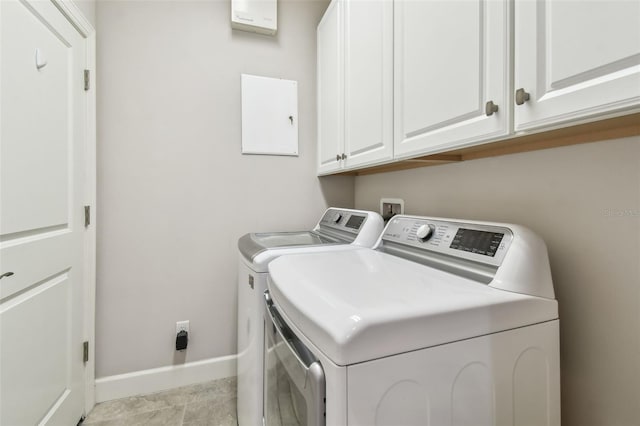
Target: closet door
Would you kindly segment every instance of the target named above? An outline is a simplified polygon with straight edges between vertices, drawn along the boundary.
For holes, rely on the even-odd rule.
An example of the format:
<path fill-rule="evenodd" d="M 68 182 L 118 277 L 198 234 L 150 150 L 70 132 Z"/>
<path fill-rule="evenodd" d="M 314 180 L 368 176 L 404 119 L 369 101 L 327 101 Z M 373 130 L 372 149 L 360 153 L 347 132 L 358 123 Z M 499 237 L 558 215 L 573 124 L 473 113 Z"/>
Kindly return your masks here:
<path fill-rule="evenodd" d="M 1 0 L 0 8 L 0 261 L 0 425 L 76 425 L 83 414 L 85 393 L 83 352 L 84 315 L 84 223 L 85 157 L 87 114 L 83 71 L 86 65 L 87 43 L 52 2 Z"/>
<path fill-rule="evenodd" d="M 510 109 L 508 105 L 510 52 L 508 2 L 504 0 L 470 0 L 466 1 L 422 0 L 407 1 L 399 0 L 394 3 L 394 125 L 395 129 L 394 150 L 396 158 L 442 151 L 455 147 L 468 146 L 505 135 L 509 132 Z"/>
<path fill-rule="evenodd" d="M 640 105 L 640 2 L 625 0 L 597 0 L 584 2 L 568 0 L 529 0 L 515 2 L 515 89 L 514 96 L 516 104 L 514 111 L 515 130 L 522 130 L 577 120 L 583 120 L 596 115 L 620 113 Z"/>

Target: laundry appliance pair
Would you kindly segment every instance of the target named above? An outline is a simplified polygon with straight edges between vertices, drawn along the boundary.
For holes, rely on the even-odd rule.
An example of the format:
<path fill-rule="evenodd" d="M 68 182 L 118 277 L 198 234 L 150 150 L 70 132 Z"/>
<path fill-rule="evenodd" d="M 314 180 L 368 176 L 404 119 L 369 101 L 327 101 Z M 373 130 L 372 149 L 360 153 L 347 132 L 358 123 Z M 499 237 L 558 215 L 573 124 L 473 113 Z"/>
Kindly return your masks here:
<path fill-rule="evenodd" d="M 560 404 L 558 314 L 545 244 L 538 236 L 518 225 L 437 218 L 394 216 L 372 247 L 281 256 L 268 264 L 267 290 L 264 294 L 264 346 L 263 421 L 267 426 L 296 425 L 482 425 L 560 425 Z"/>

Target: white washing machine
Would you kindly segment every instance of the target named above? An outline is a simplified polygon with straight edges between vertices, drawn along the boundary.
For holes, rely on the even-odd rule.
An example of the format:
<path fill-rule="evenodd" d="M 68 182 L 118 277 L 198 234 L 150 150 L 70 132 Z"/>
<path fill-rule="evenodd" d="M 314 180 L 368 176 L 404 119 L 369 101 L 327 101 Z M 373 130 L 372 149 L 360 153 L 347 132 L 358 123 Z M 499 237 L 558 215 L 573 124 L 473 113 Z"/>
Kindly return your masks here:
<path fill-rule="evenodd" d="M 265 347 L 265 425 L 337 425 L 360 426 L 385 425 L 537 425 L 560 425 L 559 320 L 545 243 L 528 229 L 515 225 L 396 215 L 389 222 L 374 249 L 360 249 L 341 253 L 307 254 L 280 257 L 269 265 L 270 276 L 265 301 L 267 312 Z"/>
<path fill-rule="evenodd" d="M 380 215 L 373 212 L 336 208 L 328 208 L 312 231 L 294 232 L 256 233 L 247 234 L 239 239 L 238 306 L 237 414 L 239 426 L 258 426 L 263 424 L 263 380 L 264 312 L 263 294 L 266 289 L 268 265 L 272 260 L 282 255 L 297 253 L 317 253 L 330 251 L 339 252 L 365 247 L 372 247 L 378 239 L 383 228 L 383 221 Z"/>

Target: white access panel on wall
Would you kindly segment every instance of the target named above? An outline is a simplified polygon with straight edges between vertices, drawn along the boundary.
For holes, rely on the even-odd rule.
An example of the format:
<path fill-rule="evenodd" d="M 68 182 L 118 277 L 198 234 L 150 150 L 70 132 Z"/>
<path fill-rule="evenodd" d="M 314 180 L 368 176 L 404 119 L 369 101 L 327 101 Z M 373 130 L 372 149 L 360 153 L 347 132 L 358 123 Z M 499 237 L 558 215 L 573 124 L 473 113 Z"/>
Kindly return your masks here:
<path fill-rule="evenodd" d="M 297 81 L 279 79 L 243 74 L 241 78 L 242 128 L 242 154 L 289 155 L 298 156 L 298 118 Z"/>
<path fill-rule="evenodd" d="M 235 29 L 269 35 L 275 35 L 277 31 L 277 0 L 231 0 L 231 26 Z"/>

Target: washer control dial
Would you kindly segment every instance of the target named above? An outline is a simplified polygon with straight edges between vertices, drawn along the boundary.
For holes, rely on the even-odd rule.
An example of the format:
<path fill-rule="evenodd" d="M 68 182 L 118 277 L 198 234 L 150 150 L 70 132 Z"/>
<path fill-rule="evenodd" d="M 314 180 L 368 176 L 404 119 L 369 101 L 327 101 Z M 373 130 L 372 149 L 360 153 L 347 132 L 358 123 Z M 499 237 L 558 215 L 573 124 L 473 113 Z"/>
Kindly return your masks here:
<path fill-rule="evenodd" d="M 342 214 L 337 212 L 334 217 L 333 220 L 334 223 L 339 223 L 343 216 L 342 215 Z"/>
<path fill-rule="evenodd" d="M 424 242 L 430 239 L 430 238 L 433 234 L 434 229 L 435 231 L 435 226 L 427 224 L 424 224 L 419 227 L 416 231 L 416 236 L 419 241 Z"/>

